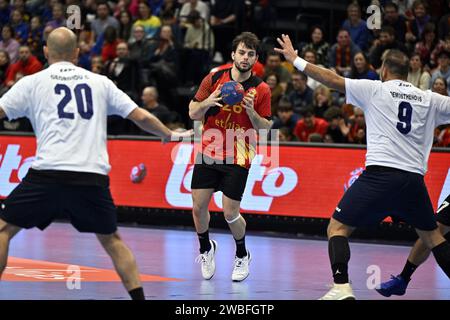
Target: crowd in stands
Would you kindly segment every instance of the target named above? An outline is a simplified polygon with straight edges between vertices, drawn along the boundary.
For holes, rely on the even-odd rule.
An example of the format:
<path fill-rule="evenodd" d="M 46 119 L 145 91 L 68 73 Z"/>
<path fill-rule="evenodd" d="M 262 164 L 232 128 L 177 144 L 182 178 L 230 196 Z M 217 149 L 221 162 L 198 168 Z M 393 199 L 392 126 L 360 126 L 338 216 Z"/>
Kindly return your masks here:
<path fill-rule="evenodd" d="M 366 144 L 366 130 L 363 111 L 356 106 L 345 104 L 345 97 L 296 70 L 272 49 L 276 44 L 272 35 L 261 33 L 266 27 L 256 28 L 272 12 L 271 7 L 276 0 L 93 0 L 0 0 L 0 97 L 22 77 L 37 72 L 48 66 L 42 49 L 51 30 L 66 25 L 68 17 L 67 8 L 76 4 L 81 10 L 81 29 L 76 30 L 80 51 L 78 65 L 93 72 L 105 75 L 112 80 L 138 104 L 148 110 L 173 129 L 189 127 L 189 123 L 177 111 L 180 107 L 174 99 L 177 86 L 196 87 L 208 72 L 231 66 L 231 40 L 239 33 L 246 30 L 255 31 L 263 41 L 258 62 L 252 71 L 267 82 L 272 92 L 273 128 L 279 129 L 279 141 L 291 141 Z M 308 41 L 295 43 L 299 53 L 306 61 L 328 68 L 345 77 L 378 80 L 383 57 L 389 49 L 398 49 L 410 56 L 410 72 L 407 79 L 415 86 L 445 95 L 450 95 L 450 0 L 362 0 L 348 1 L 347 18 L 336 30 L 335 41 L 327 43 L 323 21 L 311 27 Z M 112 116 L 108 120 L 108 134 L 145 135 L 140 129 L 127 120 Z M 382 18 L 381 29 L 367 28 L 366 6 L 376 4 L 381 8 Z M 29 121 L 22 119 L 11 121 L 5 119 L 0 122 L 0 130 L 13 131 L 32 131 Z M 450 125 L 436 128 L 434 146 L 450 147 Z"/>

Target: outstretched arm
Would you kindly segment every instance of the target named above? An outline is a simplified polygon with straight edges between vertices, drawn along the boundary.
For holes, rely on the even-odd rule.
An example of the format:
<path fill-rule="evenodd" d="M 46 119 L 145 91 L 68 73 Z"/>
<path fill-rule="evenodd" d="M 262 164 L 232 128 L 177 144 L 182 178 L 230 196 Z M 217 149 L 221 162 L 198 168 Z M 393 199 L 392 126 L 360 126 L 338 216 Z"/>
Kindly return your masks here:
<path fill-rule="evenodd" d="M 132 121 L 143 130 L 161 137 L 163 142 L 176 141 L 182 138 L 191 137 L 194 131 L 190 130 L 183 132 L 178 132 L 172 131 L 168 128 L 156 117 L 143 108 L 135 108 L 128 116 L 127 118 Z"/>
<path fill-rule="evenodd" d="M 281 48 L 275 48 L 275 51 L 279 52 L 283 54 L 287 61 L 291 62 L 295 67 L 306 74 L 307 76 L 312 78 L 331 88 L 339 91 L 345 93 L 345 79 L 332 71 L 315 65 L 307 62 L 303 58 L 298 57 L 297 52 L 293 47 L 292 43 L 288 35 L 282 34 L 281 39 L 277 38 L 278 43 L 280 44 Z"/>

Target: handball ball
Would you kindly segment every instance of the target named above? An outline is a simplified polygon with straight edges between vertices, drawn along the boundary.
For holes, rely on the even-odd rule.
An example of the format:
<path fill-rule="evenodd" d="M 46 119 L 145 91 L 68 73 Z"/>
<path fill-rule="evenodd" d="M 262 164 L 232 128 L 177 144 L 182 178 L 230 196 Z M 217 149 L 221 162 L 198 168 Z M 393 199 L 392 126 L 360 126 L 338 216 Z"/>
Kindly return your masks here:
<path fill-rule="evenodd" d="M 245 91 L 243 87 L 239 82 L 234 81 L 230 81 L 225 83 L 224 83 L 222 87 L 221 88 L 221 96 L 224 103 L 228 105 L 234 105 L 239 103 L 243 100 L 245 93 Z"/>
<path fill-rule="evenodd" d="M 130 174 L 130 180 L 134 183 L 140 183 L 145 177 L 147 173 L 147 171 L 145 165 L 142 163 L 138 165 L 133 167 Z"/>

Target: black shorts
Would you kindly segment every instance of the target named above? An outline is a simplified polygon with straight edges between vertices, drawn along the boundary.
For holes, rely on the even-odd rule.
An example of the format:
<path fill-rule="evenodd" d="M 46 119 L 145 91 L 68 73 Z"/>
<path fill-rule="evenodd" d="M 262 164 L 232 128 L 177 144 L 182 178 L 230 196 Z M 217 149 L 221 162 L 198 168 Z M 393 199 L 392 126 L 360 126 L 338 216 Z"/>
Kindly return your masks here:
<path fill-rule="evenodd" d="M 57 171 L 39 171 L 30 169 L 27 175 L 5 200 L 0 211 L 0 218 L 13 225 L 27 229 L 37 227 L 42 230 L 51 224 L 53 220 L 60 218 L 67 218 L 78 231 L 102 234 L 111 234 L 117 230 L 117 220 L 116 209 L 109 188 L 109 180 L 107 176 L 88 173 L 80 173 Z"/>
<path fill-rule="evenodd" d="M 446 226 L 449 226 L 450 228 L 450 193 L 437 210 L 436 220 L 440 223 Z"/>
<path fill-rule="evenodd" d="M 214 160 L 207 157 L 199 153 L 197 157 L 192 176 L 191 189 L 214 189 L 214 191 L 222 191 L 225 196 L 237 201 L 241 201 L 245 188 L 249 171 L 248 169 L 235 164 L 231 164 L 223 163 L 225 164 L 214 163 Z"/>
<path fill-rule="evenodd" d="M 348 226 L 357 227 L 371 226 L 376 225 L 389 216 L 403 221 L 420 230 L 433 230 L 437 228 L 436 219 L 426 186 L 422 175 L 393 168 L 378 166 L 369 166 L 345 193 L 334 212 L 333 218 Z"/>

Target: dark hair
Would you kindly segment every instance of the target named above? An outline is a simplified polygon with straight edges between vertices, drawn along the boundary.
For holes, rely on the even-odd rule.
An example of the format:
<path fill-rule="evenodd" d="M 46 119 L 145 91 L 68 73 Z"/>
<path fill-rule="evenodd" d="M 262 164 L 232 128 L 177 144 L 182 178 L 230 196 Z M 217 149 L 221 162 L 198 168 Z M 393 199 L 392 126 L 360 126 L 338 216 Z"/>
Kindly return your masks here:
<path fill-rule="evenodd" d="M 339 107 L 333 106 L 326 110 L 324 114 L 324 118 L 329 122 L 330 122 L 334 119 L 338 119 L 343 117 L 343 115 L 342 111 Z"/>
<path fill-rule="evenodd" d="M 302 53 L 303 58 L 305 57 L 306 53 L 308 53 L 309 52 L 314 54 L 316 61 L 317 59 L 317 54 L 316 50 L 315 50 L 311 48 L 309 49 L 305 49 Z"/>
<path fill-rule="evenodd" d="M 389 72 L 402 78 L 407 78 L 409 70 L 409 60 L 408 56 L 399 50 L 393 49 L 392 48 L 387 54 L 383 62 L 385 67 L 389 70 Z"/>
<path fill-rule="evenodd" d="M 292 72 L 292 75 L 298 75 L 305 81 L 309 80 L 308 79 L 308 76 L 303 72 L 300 71 L 296 69 Z"/>
<path fill-rule="evenodd" d="M 357 79 L 359 74 L 355 64 L 354 61 L 355 56 L 358 54 L 362 54 L 366 62 L 366 67 L 363 73 L 367 73 L 370 69 L 370 62 L 367 55 L 364 52 L 360 51 L 361 52 L 357 52 L 353 57 L 351 64 L 351 78 L 353 79 Z"/>
<path fill-rule="evenodd" d="M 389 7 L 394 8 L 396 12 L 398 12 L 398 8 L 397 4 L 393 3 L 394 2 L 390 2 L 384 5 L 384 9 L 388 8 Z"/>
<path fill-rule="evenodd" d="M 445 86 L 445 90 L 446 89 L 448 88 L 448 84 L 445 78 L 438 76 L 440 77 L 438 77 L 433 81 L 432 86 L 434 85 L 437 80 L 442 80 Z"/>
<path fill-rule="evenodd" d="M 278 104 L 277 108 L 277 112 L 280 111 L 285 111 L 283 112 L 289 111 L 293 111 L 293 106 L 289 99 L 285 96 L 282 96 L 279 101 Z"/>
<path fill-rule="evenodd" d="M 2 31 L 5 28 L 9 29 L 10 33 L 11 33 L 11 37 L 14 38 L 15 36 L 15 31 L 13 27 L 9 24 L 5 24 L 4 26 L 3 24 Z"/>
<path fill-rule="evenodd" d="M 427 23 L 426 23 L 423 29 L 421 36 L 421 40 L 424 41 L 425 41 L 425 38 L 426 34 L 431 33 L 435 33 L 436 35 L 436 28 L 434 24 L 429 22 Z M 438 39 L 435 35 L 435 39 L 433 41 L 433 48 L 438 41 Z"/>
<path fill-rule="evenodd" d="M 109 12 L 110 10 L 110 8 L 108 3 L 106 2 L 108 1 L 100 0 L 102 1 L 98 1 L 97 4 L 97 8 L 102 5 L 105 5 L 108 9 Z"/>
<path fill-rule="evenodd" d="M 117 41 L 117 32 L 116 28 L 112 26 L 107 26 L 103 34 L 104 36 L 104 41 L 107 43 L 113 43 L 116 39 Z"/>
<path fill-rule="evenodd" d="M 428 6 L 427 2 L 420 0 L 415 0 L 412 5 L 412 7 L 413 13 L 415 9 L 420 5 L 422 5 L 424 7 L 426 14 L 428 11 Z"/>
<path fill-rule="evenodd" d="M 393 27 L 389 26 L 383 26 L 381 29 L 380 33 L 387 33 L 391 36 L 396 36 L 395 31 L 395 29 Z"/>
<path fill-rule="evenodd" d="M 301 114 L 304 118 L 308 117 L 315 116 L 314 110 L 313 106 L 309 105 L 308 107 L 301 112 Z"/>
<path fill-rule="evenodd" d="M 243 43 L 247 48 L 255 50 L 258 53 L 259 49 L 260 42 L 258 38 L 254 33 L 248 32 L 242 32 L 241 34 L 235 37 L 232 43 L 232 50 L 234 53 L 237 49 L 237 48 L 240 43 Z"/>

